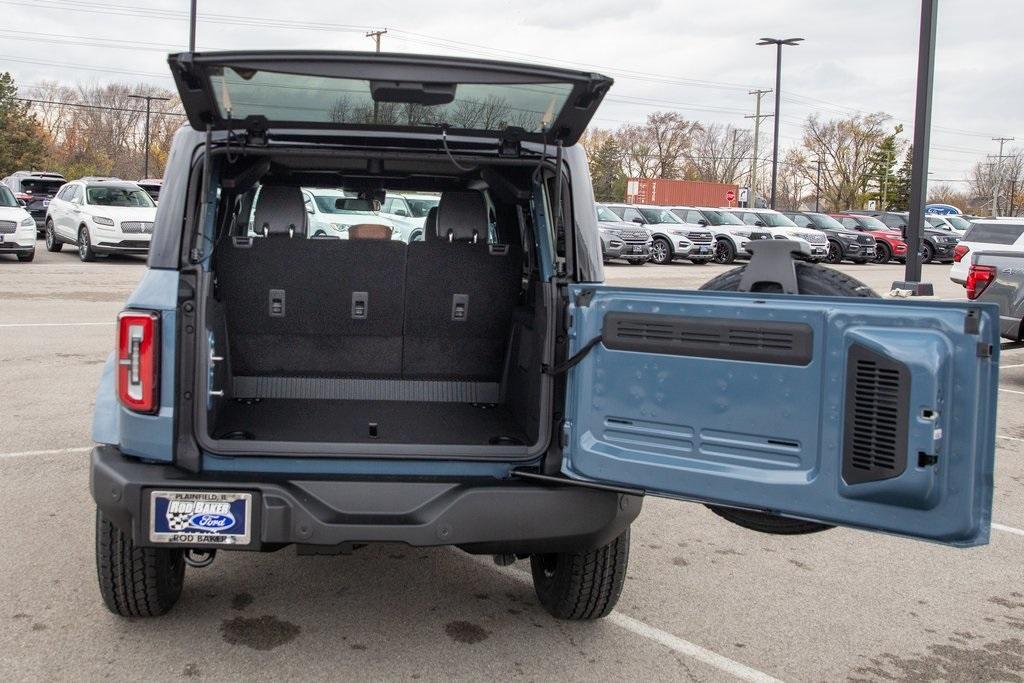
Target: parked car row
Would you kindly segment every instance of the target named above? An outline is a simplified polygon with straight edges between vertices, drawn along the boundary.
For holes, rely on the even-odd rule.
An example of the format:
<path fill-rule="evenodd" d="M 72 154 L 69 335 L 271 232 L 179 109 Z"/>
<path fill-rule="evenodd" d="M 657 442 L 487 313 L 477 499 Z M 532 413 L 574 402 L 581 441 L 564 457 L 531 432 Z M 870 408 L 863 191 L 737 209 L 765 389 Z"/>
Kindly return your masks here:
<path fill-rule="evenodd" d="M 826 261 L 833 265 L 847 260 L 856 264 L 906 262 L 907 246 L 903 236 L 909 217 L 909 213 L 856 210 L 830 214 L 818 212 L 762 209 L 603 204 L 597 206 L 605 259 L 623 258 L 634 265 L 650 261 L 659 265 L 682 259 L 704 264 L 710 260 L 725 264 L 749 257 L 748 242 L 759 239 L 790 239 L 802 242 L 808 247 L 811 261 Z M 928 215 L 922 228 L 920 249 L 923 263 L 952 263 L 957 245 L 971 222 L 960 216 Z"/>

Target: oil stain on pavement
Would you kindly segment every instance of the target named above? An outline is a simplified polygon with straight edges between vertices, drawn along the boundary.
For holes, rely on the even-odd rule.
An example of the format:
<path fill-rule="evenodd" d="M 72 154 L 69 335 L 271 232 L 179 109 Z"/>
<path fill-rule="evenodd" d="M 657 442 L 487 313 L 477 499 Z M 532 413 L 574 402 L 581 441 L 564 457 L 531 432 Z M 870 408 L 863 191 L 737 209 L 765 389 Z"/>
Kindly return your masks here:
<path fill-rule="evenodd" d="M 270 615 L 264 615 L 254 618 L 237 617 L 224 620 L 221 625 L 222 638 L 227 642 L 234 645 L 241 645 L 262 651 L 274 649 L 295 639 L 301 631 L 299 626 Z"/>
<path fill-rule="evenodd" d="M 485 640 L 489 637 L 490 633 L 479 625 L 464 621 L 453 621 L 445 625 L 445 632 L 449 637 L 458 642 L 468 644 L 473 644 Z"/>

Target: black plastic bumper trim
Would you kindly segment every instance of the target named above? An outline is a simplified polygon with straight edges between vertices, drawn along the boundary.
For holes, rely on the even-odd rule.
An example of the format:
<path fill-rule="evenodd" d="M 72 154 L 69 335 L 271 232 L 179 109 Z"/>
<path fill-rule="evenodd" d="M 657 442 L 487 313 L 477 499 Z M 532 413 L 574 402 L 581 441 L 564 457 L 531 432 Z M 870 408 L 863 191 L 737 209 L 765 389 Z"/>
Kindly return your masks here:
<path fill-rule="evenodd" d="M 289 544 L 336 546 L 343 543 L 398 542 L 416 546 L 454 545 L 478 553 L 512 552 L 520 554 L 591 548 L 607 543 L 622 533 L 641 511 L 642 497 L 606 490 L 573 486 L 542 485 L 528 481 L 481 479 L 466 480 L 350 479 L 193 474 L 169 465 L 146 463 L 123 456 L 115 446 L 98 446 L 91 453 L 90 488 L 97 505 L 114 524 L 131 535 L 136 545 L 149 546 L 147 492 L 154 489 L 256 492 L 258 528 L 253 529 L 253 545 L 241 549 L 276 549 Z"/>

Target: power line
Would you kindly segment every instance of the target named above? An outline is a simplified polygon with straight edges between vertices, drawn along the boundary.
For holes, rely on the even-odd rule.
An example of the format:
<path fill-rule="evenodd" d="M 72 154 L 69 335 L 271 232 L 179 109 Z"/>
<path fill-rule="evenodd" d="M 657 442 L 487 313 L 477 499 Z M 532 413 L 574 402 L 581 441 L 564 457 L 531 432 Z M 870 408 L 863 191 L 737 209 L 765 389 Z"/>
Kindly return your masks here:
<path fill-rule="evenodd" d="M 14 97 L 13 100 L 35 104 L 45 104 L 97 110 L 115 111 L 144 114 L 146 113 L 146 109 L 135 109 L 124 107 L 118 107 L 103 105 L 96 105 L 63 101 L 45 100 L 33 98 Z M 165 111 L 156 111 L 150 113 L 158 115 L 174 116 L 183 118 L 187 117 L 184 113 Z M 154 99 L 167 99 L 163 98 L 154 97 Z"/>

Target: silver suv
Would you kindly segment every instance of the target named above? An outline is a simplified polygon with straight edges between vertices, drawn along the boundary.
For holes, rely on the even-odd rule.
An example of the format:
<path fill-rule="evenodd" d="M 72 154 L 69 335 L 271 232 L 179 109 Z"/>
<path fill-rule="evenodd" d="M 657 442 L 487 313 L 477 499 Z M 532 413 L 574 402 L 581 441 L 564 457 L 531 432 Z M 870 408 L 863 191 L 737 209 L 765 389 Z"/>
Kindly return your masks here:
<path fill-rule="evenodd" d="M 667 207 L 650 205 L 608 204 L 608 208 L 625 221 L 645 226 L 652 233 L 651 262 L 661 265 L 669 263 L 676 259 L 687 259 L 696 264 L 705 264 L 713 258 L 713 238 L 710 231 L 700 226 L 689 226 Z"/>

